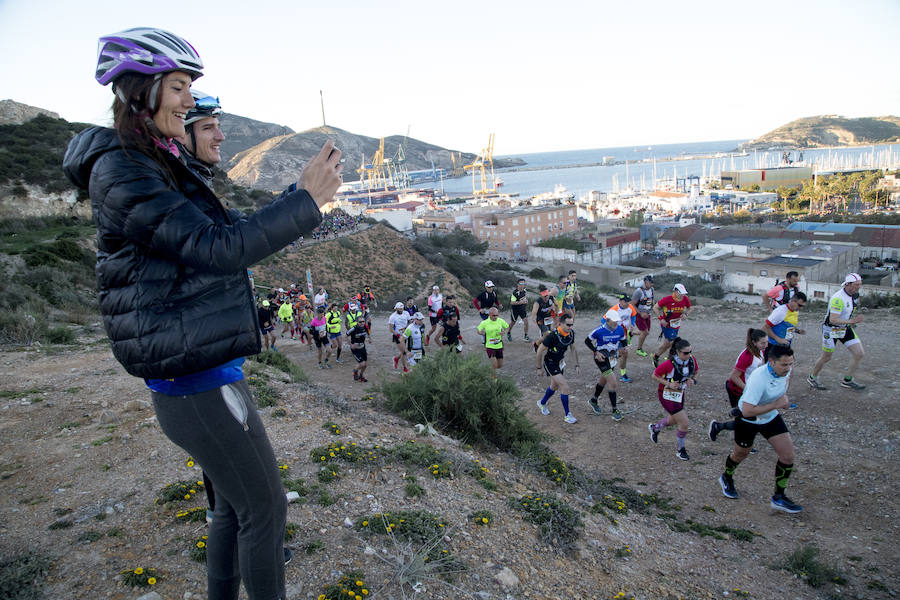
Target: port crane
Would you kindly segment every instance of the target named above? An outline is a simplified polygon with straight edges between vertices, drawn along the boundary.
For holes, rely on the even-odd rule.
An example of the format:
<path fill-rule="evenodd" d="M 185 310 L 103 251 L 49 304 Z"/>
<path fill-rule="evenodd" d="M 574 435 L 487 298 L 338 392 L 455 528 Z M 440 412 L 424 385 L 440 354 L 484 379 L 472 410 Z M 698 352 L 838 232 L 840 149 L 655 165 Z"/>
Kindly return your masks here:
<path fill-rule="evenodd" d="M 477 197 L 495 193 L 496 189 L 492 158 L 494 139 L 494 135 L 492 132 L 489 136 L 488 145 L 480 151 L 478 155 L 472 163 L 463 167 L 464 171 L 472 170 L 473 196 Z M 480 187 L 477 187 L 476 172 L 480 174 Z M 487 170 L 488 166 L 490 171 L 490 187 L 488 187 Z"/>
<path fill-rule="evenodd" d="M 384 153 L 384 139 L 382 136 L 378 151 L 374 154 L 370 163 L 366 163 L 364 156 L 359 169 L 356 170 L 360 176 L 360 180 L 370 189 L 381 187 L 386 184 L 385 164 Z"/>

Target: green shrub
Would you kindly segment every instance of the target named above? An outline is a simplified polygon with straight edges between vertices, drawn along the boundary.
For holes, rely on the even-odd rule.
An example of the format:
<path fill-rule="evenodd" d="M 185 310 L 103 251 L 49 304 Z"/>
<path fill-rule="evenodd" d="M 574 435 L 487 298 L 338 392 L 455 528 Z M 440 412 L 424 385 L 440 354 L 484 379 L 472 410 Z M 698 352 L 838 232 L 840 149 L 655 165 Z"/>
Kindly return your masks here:
<path fill-rule="evenodd" d="M 707 281 L 697 276 L 688 276 L 671 273 L 654 275 L 654 283 L 657 297 L 660 298 L 670 295 L 675 284 L 682 283 L 686 288 L 690 296 L 701 296 L 719 299 L 723 298 L 725 294 L 724 290 L 719 284 Z"/>
<path fill-rule="evenodd" d="M 542 441 L 543 437 L 516 403 L 522 395 L 513 381 L 506 378 L 493 380 L 491 367 L 477 354 L 458 355 L 443 350 L 428 355 L 401 381 L 385 381 L 381 388 L 385 406 L 390 410 L 415 423 L 429 423 L 455 437 L 473 444 L 494 446 L 502 450 L 508 450 L 518 443 Z"/>
<path fill-rule="evenodd" d="M 5 556 L 0 559 L 0 598 L 5 598 L 19 600 L 37 600 L 44 597 L 42 589 L 50 563 L 49 558 L 29 552 L 12 556 Z"/>
<path fill-rule="evenodd" d="M 814 545 L 804 545 L 789 555 L 782 566 L 782 568 L 791 572 L 805 580 L 811 587 L 820 587 L 828 583 L 844 584 L 846 581 L 834 565 L 826 564 L 818 560 L 819 549 Z"/>
<path fill-rule="evenodd" d="M 291 383 L 304 383 L 308 381 L 308 377 L 299 365 L 293 362 L 288 358 L 284 354 L 270 350 L 265 350 L 256 355 L 251 357 L 251 359 L 262 364 L 270 365 L 283 372 L 289 375 Z"/>
<path fill-rule="evenodd" d="M 374 515 L 357 519 L 355 526 L 356 530 L 377 534 L 391 534 L 397 537 L 416 542 L 423 543 L 437 537 L 442 536 L 446 529 L 446 520 L 434 514 L 419 510 L 402 510 L 400 511 Z"/>
<path fill-rule="evenodd" d="M 517 499 L 512 497 L 509 501 L 510 506 L 525 513 L 525 519 L 539 526 L 539 536 L 542 541 L 561 550 L 570 550 L 579 535 L 579 530 L 582 526 L 582 519 L 578 512 L 554 496 L 534 495 L 524 495 Z"/>
<path fill-rule="evenodd" d="M 489 261 L 485 266 L 486 269 L 498 271 L 513 271 L 512 267 L 507 263 L 503 262 Z"/>
<path fill-rule="evenodd" d="M 61 326 L 49 328 L 46 332 L 44 338 L 48 343 L 55 344 L 70 344 L 75 342 L 76 338 L 74 331 L 66 327 Z"/>
<path fill-rule="evenodd" d="M 900 294 L 870 294 L 868 295 L 860 296 L 860 306 L 868 308 L 887 308 L 900 307 Z"/>
<path fill-rule="evenodd" d="M 534 268 L 528 272 L 529 277 L 535 279 L 546 280 L 549 276 L 543 269 L 539 268 Z"/>

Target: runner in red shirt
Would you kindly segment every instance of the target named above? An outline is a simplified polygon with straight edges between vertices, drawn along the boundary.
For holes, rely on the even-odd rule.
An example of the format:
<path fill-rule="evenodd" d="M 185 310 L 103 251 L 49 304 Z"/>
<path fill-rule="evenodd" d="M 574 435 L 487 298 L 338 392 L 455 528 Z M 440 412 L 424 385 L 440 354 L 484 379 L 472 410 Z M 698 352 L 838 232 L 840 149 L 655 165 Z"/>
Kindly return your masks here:
<path fill-rule="evenodd" d="M 679 329 L 683 321 L 691 311 L 691 304 L 687 296 L 687 291 L 684 285 L 679 283 L 674 286 L 672 294 L 663 298 L 653 306 L 653 313 L 660 321 L 662 332 L 663 342 L 655 353 L 650 356 L 655 368 L 659 365 L 659 357 L 668 351 L 674 341 L 679 335 Z"/>

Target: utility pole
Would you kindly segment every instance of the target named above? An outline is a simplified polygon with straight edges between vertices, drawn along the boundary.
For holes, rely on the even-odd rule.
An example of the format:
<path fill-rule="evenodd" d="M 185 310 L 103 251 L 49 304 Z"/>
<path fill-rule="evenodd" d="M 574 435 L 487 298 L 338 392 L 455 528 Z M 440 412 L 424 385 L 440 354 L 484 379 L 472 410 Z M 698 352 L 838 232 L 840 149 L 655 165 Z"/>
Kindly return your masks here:
<path fill-rule="evenodd" d="M 326 125 L 325 115 L 324 108 L 324 102 L 323 93 L 321 89 L 320 92 L 320 100 L 322 116 L 323 126 L 324 128 Z"/>

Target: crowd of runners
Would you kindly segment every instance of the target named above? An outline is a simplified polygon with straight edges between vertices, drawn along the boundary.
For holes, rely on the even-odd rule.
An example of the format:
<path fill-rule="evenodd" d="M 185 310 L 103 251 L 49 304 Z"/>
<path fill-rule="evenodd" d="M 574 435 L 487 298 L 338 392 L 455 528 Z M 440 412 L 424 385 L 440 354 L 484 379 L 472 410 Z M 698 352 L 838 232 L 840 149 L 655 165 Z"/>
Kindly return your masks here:
<path fill-rule="evenodd" d="M 429 352 L 446 348 L 460 354 L 466 346 L 483 348 L 495 378 L 504 365 L 504 345 L 513 341 L 513 334 L 521 321 L 522 340 L 530 343 L 535 355 L 535 370 L 550 379 L 545 391 L 536 403 L 543 416 L 551 413 L 548 402 L 558 391 L 565 423 L 578 422 L 569 403 L 570 385 L 566 375 L 567 361 L 576 374 L 580 370 L 579 341 L 587 347 L 596 368 L 580 372 L 596 382 L 587 406 L 596 415 L 603 414 L 606 394 L 611 418 L 617 422 L 625 418 L 618 401 L 618 386 L 633 382 L 628 373 L 628 361 L 649 357 L 658 401 L 665 417 L 646 426 L 654 444 L 667 429 L 674 428 L 676 458 L 689 461 L 686 440 L 689 428 L 688 396 L 700 373 L 700 363 L 683 329 L 692 311 L 688 290 L 680 282 L 660 298 L 649 274 L 631 294 L 623 294 L 601 315 L 600 322 L 580 341 L 573 330 L 580 296 L 576 271 L 571 271 L 549 287 L 540 283 L 533 294 L 521 278 L 509 292 L 499 292 L 492 281 L 485 281 L 483 291 L 470 300 L 455 298 L 435 285 L 427 297 L 397 301 L 385 324 L 373 324 L 371 311 L 378 303 L 369 286 L 348 298 L 332 301 L 323 287 L 309 298 L 296 284 L 270 291 L 259 303 L 259 318 L 266 347 L 275 350 L 280 339 L 294 339 L 316 353 L 318 368 L 329 369 L 345 362 L 344 343 L 350 347 L 353 380 L 366 382 L 367 348 L 373 336 L 391 340 L 391 369 L 406 374 Z M 775 483 L 771 503 L 772 508 L 793 514 L 803 509 L 784 493 L 794 462 L 793 440 L 778 410 L 796 407 L 786 398 L 794 361 L 792 338 L 807 332 L 798 325 L 808 297 L 797 288 L 798 273 L 790 272 L 762 297 L 769 313 L 765 321 L 747 329 L 746 339 L 735 344 L 736 361 L 730 375 L 724 380 L 723 411 L 729 418 L 709 423 L 708 437 L 715 442 L 722 431 L 733 431 L 734 443 L 718 482 L 727 498 L 738 498 L 733 476 L 737 467 L 752 451 L 758 434 L 768 441 L 777 454 Z M 831 359 L 838 342 L 850 352 L 850 362 L 840 385 L 853 391 L 866 388 L 853 377 L 863 355 L 863 347 L 853 327 L 863 319 L 856 314 L 861 277 L 850 272 L 839 291 L 831 298 L 822 322 L 822 352 L 805 382 L 817 390 L 827 389 L 818 377 Z M 470 302 L 480 320 L 466 341 L 460 328 L 461 308 Z M 645 348 L 654 320 L 659 323 L 659 345 Z M 508 321 L 500 314 L 508 309 Z"/>

